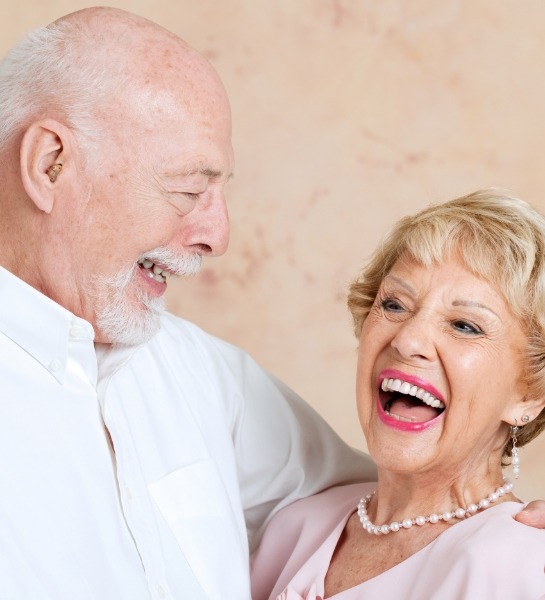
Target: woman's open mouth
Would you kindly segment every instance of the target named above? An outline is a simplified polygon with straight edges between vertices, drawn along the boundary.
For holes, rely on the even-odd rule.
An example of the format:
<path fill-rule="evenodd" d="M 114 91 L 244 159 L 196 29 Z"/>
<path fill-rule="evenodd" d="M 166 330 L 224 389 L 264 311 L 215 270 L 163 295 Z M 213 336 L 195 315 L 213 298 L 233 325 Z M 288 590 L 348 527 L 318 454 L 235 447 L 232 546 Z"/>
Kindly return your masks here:
<path fill-rule="evenodd" d="M 433 420 L 443 413 L 445 409 L 445 404 L 431 392 L 405 379 L 385 377 L 380 383 L 379 396 L 380 404 L 385 414 L 392 419 L 409 424 L 427 423 Z"/>

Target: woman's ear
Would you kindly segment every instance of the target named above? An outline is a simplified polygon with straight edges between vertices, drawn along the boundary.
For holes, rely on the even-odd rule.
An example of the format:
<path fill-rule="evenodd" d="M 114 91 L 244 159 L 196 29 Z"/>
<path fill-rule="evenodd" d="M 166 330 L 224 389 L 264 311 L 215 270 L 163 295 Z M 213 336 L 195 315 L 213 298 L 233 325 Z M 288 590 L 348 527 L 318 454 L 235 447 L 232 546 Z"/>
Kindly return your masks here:
<path fill-rule="evenodd" d="M 534 420 L 541 412 L 545 406 L 545 398 L 534 398 L 527 396 L 525 396 L 513 404 L 506 419 L 506 422 L 514 426 L 516 425 L 520 427 Z"/>
<path fill-rule="evenodd" d="M 71 135 L 69 129 L 57 121 L 49 118 L 32 123 L 28 128 L 23 137 L 20 148 L 20 163 L 22 183 L 27 194 L 39 210 L 49 214 L 53 210 L 55 199 L 58 189 L 62 184 L 62 176 L 66 174 L 67 168 L 66 163 L 70 157 L 70 149 Z"/>

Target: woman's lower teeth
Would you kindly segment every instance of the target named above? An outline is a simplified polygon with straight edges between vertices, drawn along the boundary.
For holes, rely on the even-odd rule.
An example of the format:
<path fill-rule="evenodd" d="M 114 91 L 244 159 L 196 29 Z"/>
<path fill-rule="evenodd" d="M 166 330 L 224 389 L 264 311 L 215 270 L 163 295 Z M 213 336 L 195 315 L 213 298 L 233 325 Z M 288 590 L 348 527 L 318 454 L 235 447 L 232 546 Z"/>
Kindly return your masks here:
<path fill-rule="evenodd" d="M 397 414 L 389 412 L 388 410 L 385 410 L 385 413 L 389 415 L 391 417 L 399 421 L 408 422 L 413 423 L 411 422 L 416 422 L 416 419 L 412 417 L 410 418 L 405 417 L 397 415 Z"/>

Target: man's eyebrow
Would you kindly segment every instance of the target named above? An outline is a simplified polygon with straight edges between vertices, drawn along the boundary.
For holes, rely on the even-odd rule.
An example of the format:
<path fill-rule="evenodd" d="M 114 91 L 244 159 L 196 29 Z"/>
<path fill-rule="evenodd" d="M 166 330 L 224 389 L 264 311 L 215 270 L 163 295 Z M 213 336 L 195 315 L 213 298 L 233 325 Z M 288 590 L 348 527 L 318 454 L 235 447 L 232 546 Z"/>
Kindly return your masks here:
<path fill-rule="evenodd" d="M 192 168 L 184 171 L 167 173 L 167 176 L 173 177 L 177 177 L 181 176 L 183 177 L 195 175 L 202 175 L 209 178 L 214 179 L 220 178 L 224 175 L 223 171 L 214 169 L 207 167 L 201 167 L 197 168 Z M 226 179 L 230 179 L 235 175 L 231 172 Z"/>
<path fill-rule="evenodd" d="M 218 178 L 222 176 L 223 175 L 222 171 L 216 170 L 209 168 L 203 168 L 198 170 L 198 173 L 206 176 L 210 178 Z"/>

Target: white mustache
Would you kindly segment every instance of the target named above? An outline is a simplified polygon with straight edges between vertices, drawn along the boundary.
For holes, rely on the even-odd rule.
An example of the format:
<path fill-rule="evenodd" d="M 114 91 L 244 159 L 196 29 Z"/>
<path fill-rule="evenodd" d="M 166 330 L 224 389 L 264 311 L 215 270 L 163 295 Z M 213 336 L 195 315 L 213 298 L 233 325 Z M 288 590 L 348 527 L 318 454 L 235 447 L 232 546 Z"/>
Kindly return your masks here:
<path fill-rule="evenodd" d="M 202 256 L 197 253 L 176 253 L 171 250 L 164 248 L 158 248 L 145 254 L 141 259 L 146 259 L 159 265 L 164 269 L 168 270 L 172 276 L 187 276 L 196 274 L 200 270 L 202 263 Z"/>

